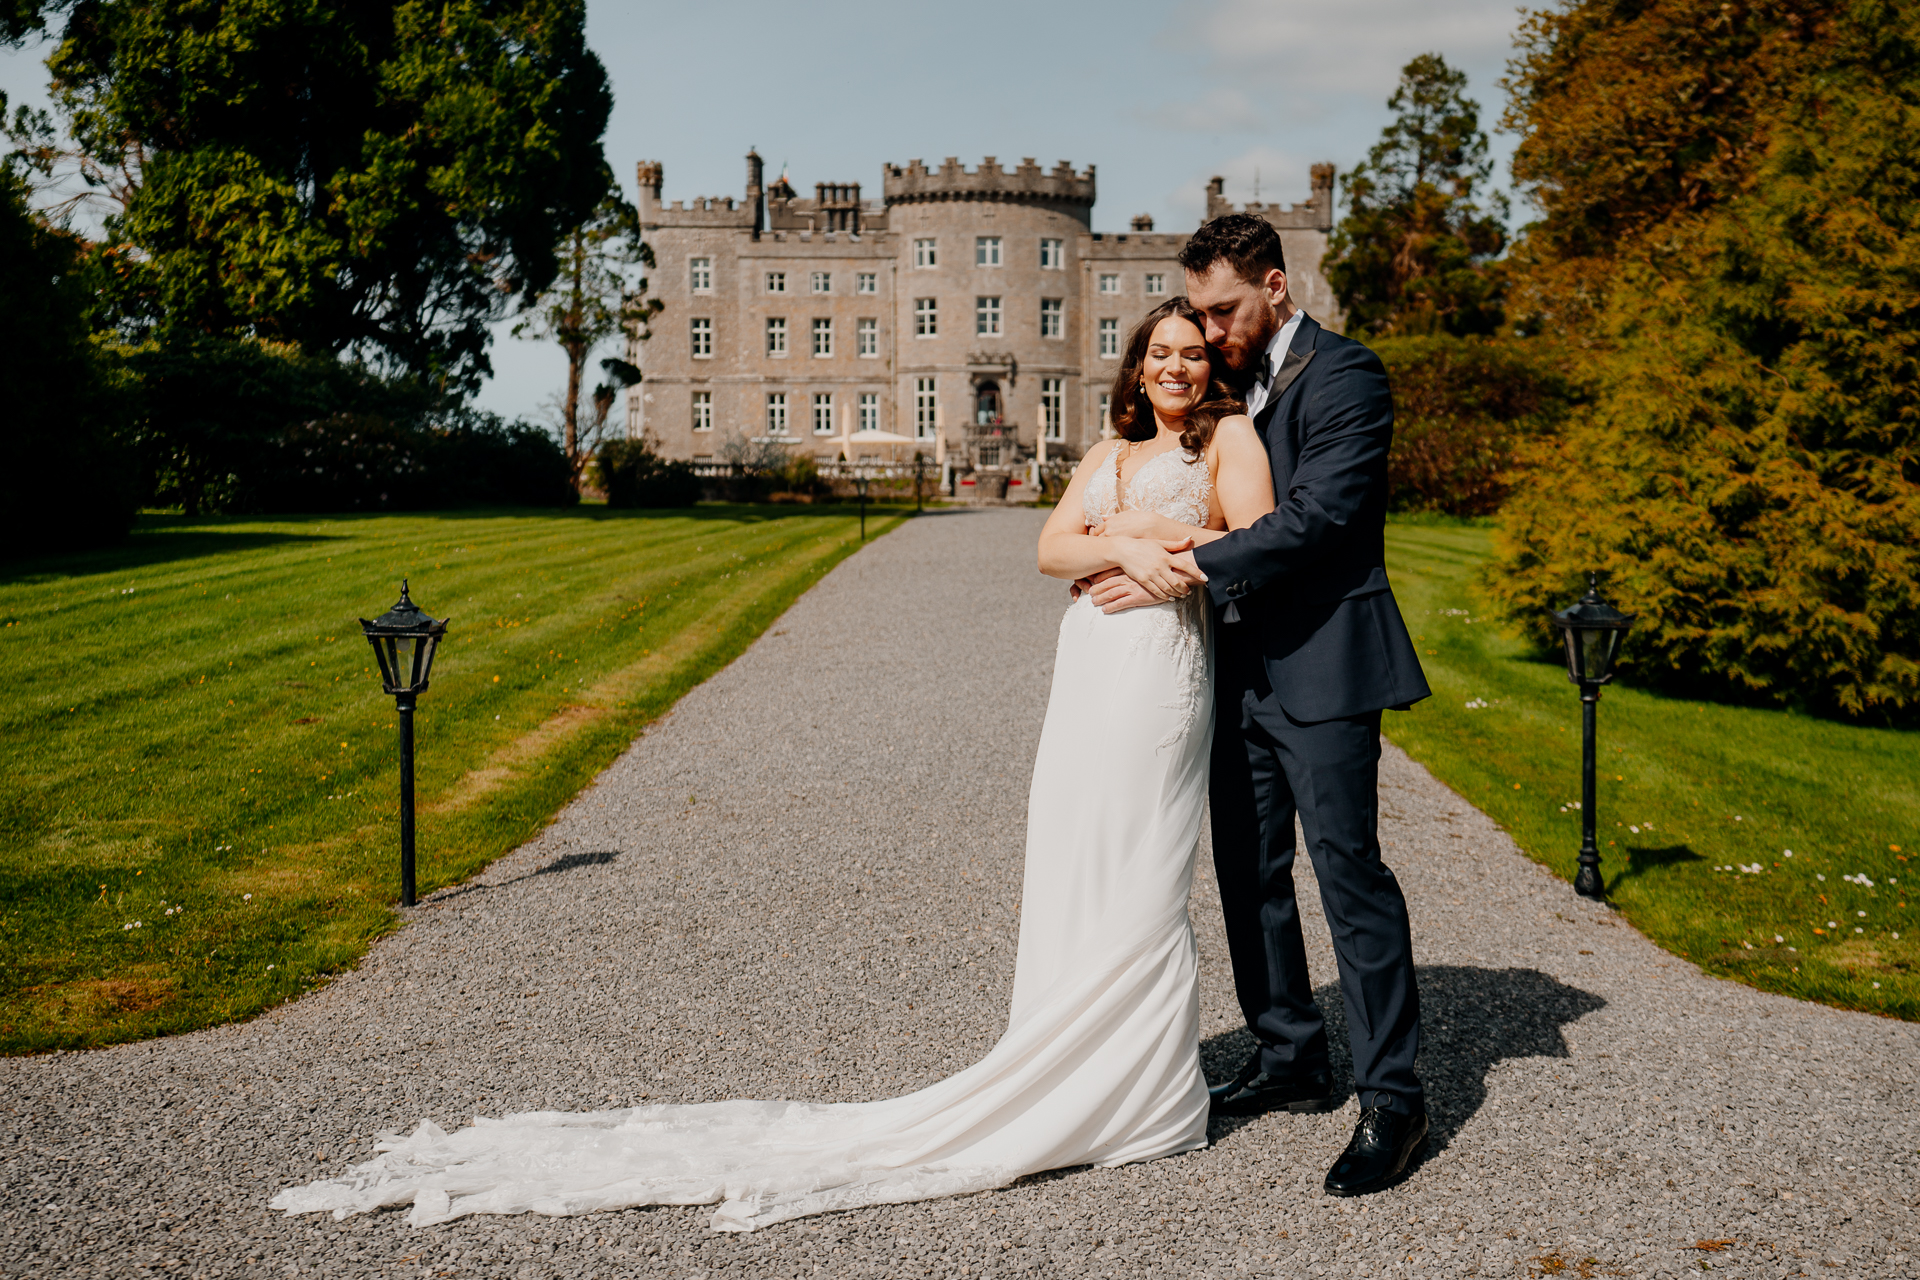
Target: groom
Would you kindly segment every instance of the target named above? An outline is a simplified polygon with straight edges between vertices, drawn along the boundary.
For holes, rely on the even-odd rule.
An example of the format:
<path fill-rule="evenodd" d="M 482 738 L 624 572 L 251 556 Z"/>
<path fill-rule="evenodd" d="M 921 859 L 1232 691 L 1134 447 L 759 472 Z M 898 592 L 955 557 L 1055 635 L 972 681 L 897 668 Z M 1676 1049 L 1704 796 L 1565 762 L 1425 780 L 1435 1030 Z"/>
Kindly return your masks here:
<path fill-rule="evenodd" d="M 1235 1079 L 1211 1090 L 1216 1113 L 1331 1110 L 1345 1094 L 1332 1086 L 1324 1020 L 1312 994 L 1293 882 L 1298 816 L 1334 941 L 1361 1113 L 1353 1138 L 1324 1181 L 1332 1195 L 1359 1195 L 1391 1185 L 1425 1141 L 1428 1125 L 1422 1089 L 1414 1070 L 1421 1030 L 1407 910 L 1399 884 L 1382 861 L 1377 836 L 1377 779 L 1381 711 L 1404 708 L 1430 693 L 1388 583 L 1382 553 L 1392 406 L 1385 369 L 1370 349 L 1324 329 L 1290 302 L 1280 237 L 1264 218 L 1233 213 L 1204 224 L 1180 254 L 1189 300 L 1206 316 L 1206 337 L 1246 384 L 1247 408 L 1268 449 L 1278 508 L 1249 527 L 1171 558 L 1173 565 L 1209 591 L 1219 611 L 1211 808 L 1214 854 L 1238 998 L 1258 1047 Z M 1094 586 L 1094 600 L 1109 612 L 1153 602 L 1133 581 L 1115 576 Z"/>

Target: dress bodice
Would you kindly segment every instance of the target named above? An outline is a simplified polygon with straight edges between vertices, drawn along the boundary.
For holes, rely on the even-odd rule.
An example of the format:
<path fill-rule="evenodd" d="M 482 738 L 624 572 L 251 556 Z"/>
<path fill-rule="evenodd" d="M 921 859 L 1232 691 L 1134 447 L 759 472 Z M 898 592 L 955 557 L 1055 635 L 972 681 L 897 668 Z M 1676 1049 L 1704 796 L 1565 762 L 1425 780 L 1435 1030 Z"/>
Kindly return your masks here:
<path fill-rule="evenodd" d="M 1118 464 L 1122 451 L 1116 448 L 1113 462 L 1105 465 L 1091 478 L 1083 495 L 1083 512 L 1089 526 L 1105 519 L 1122 508 L 1151 511 L 1184 524 L 1203 528 L 1209 519 L 1212 488 L 1208 467 L 1202 458 L 1177 447 L 1148 460 L 1123 486 L 1118 483 Z"/>

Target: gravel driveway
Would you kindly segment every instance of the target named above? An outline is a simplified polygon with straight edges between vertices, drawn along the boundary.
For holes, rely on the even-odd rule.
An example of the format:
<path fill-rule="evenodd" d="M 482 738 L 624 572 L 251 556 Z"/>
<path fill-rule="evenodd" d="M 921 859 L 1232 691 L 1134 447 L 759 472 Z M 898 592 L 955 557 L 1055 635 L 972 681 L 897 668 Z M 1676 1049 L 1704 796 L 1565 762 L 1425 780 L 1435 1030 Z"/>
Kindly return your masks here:
<path fill-rule="evenodd" d="M 431 898 L 351 976 L 253 1023 L 129 1047 L 1 1062 L 0 1275 L 612 1277 L 1614 1275 L 1913 1277 L 1920 1184 L 1920 1027 L 1799 1003 L 1702 976 L 1524 859 L 1488 819 L 1390 747 L 1382 770 L 1383 837 L 1412 905 L 1428 1035 L 1422 1060 L 1437 1140 L 1412 1180 L 1363 1201 L 1325 1198 L 1318 1185 L 1356 1113 L 1217 1122 L 1210 1149 L 1122 1170 L 1064 1170 L 979 1196 L 807 1219 L 739 1237 L 708 1233 L 702 1208 L 656 1208 L 570 1219 L 480 1218 L 415 1232 L 399 1214 L 286 1219 L 265 1208 L 274 1191 L 368 1158 L 374 1132 L 484 1113 L 746 1096 L 859 1101 L 920 1087 L 976 1059 L 998 1038 L 1010 989 L 1029 760 L 1041 725 L 1063 589 L 1032 570 L 1040 512 L 929 513 L 847 560 L 733 666 L 688 696 L 537 838 L 472 883 Z M 1212 877 L 1203 869 L 1193 909 L 1202 951 L 1204 1056 L 1215 1079 L 1235 1068 L 1249 1046 L 1233 1005 Z M 1338 1044 L 1343 1038 L 1332 957 L 1305 873 L 1308 943 Z"/>

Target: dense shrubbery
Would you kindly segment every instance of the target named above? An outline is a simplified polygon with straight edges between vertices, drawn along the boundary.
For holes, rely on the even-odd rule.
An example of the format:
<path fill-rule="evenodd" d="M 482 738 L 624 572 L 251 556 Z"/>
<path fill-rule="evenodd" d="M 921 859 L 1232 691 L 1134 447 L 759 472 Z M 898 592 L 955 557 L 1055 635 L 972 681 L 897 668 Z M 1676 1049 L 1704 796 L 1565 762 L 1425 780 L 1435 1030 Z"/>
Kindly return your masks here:
<path fill-rule="evenodd" d="M 1597 392 L 1559 440 L 1540 445 L 1501 518 L 1501 558 L 1489 583 L 1506 610 L 1541 633 L 1544 607 L 1570 599 L 1584 569 L 1606 570 L 1615 602 L 1642 615 L 1625 655 L 1635 676 L 1687 691 L 1728 692 L 1845 715 L 1910 715 L 1920 708 L 1920 148 L 1920 4 L 1787 4 L 1732 13 L 1706 0 L 1659 0 L 1643 7 L 1581 2 L 1531 17 L 1512 120 L 1528 130 L 1515 162 L 1546 214 L 1523 248 L 1517 294 L 1539 328 L 1576 332 Z"/>
<path fill-rule="evenodd" d="M 1538 340 L 1495 340 L 1434 336 L 1375 339 L 1371 344 L 1390 371 L 1395 403 L 1394 439 L 1389 461 L 1390 502 L 1395 510 L 1422 510 L 1469 516 L 1493 514 L 1509 493 L 1518 449 L 1558 428 L 1575 397 L 1555 353 Z"/>
<path fill-rule="evenodd" d="M 645 440 L 618 440 L 602 443 L 596 457 L 596 474 L 609 506 L 617 508 L 667 508 L 691 506 L 701 499 L 702 485 L 689 462 L 664 459 Z"/>
<path fill-rule="evenodd" d="M 119 405 L 119 375 L 110 354 L 92 344 L 89 334 L 94 298 L 86 261 L 77 238 L 47 227 L 28 210 L 24 184 L 0 165 L 0 326 L 0 445 L 6 456 L 0 472 L 0 554 L 95 546 L 123 537 L 134 514 L 136 493 L 130 468 L 109 433 Z"/>
<path fill-rule="evenodd" d="M 468 409 L 444 409 L 414 384 L 377 379 L 359 367 L 262 343 L 177 334 L 131 351 L 124 362 L 138 389 L 130 404 L 127 434 L 140 467 L 148 501 L 198 514 L 214 512 L 425 509 L 467 505 L 566 505 L 575 500 L 565 456 L 546 432 Z"/>

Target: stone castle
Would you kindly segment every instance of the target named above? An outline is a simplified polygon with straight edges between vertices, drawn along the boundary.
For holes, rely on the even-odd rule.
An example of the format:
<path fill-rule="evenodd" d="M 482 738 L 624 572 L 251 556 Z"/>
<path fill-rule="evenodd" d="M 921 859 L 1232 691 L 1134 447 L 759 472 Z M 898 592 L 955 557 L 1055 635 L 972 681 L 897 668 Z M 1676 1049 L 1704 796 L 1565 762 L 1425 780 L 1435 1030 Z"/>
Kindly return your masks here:
<path fill-rule="evenodd" d="M 639 164 L 639 216 L 656 258 L 651 295 L 665 302 L 648 341 L 630 344 L 645 379 L 628 393 L 628 437 L 650 436 L 666 456 L 708 461 L 740 437 L 830 459 L 844 451 L 834 437 L 873 431 L 906 437 L 954 469 L 1005 468 L 1034 455 L 1076 457 L 1105 431 L 1108 392 L 1128 330 L 1151 307 L 1184 289 L 1177 257 L 1188 235 L 1155 231 L 1151 217 L 1135 217 L 1129 233 L 1094 233 L 1095 171 L 1062 163 L 1047 171 L 1028 159 L 1008 170 L 989 157 L 971 172 L 951 157 L 935 169 L 916 161 L 883 167 L 881 200 L 864 199 L 859 183 L 819 183 L 806 199 L 782 176 L 768 185 L 761 157 L 749 151 L 745 195 L 663 203 L 663 166 Z M 1281 233 L 1294 302 L 1337 329 L 1340 318 L 1320 266 L 1333 218 L 1333 165 L 1313 165 L 1309 200 L 1290 206 L 1254 203 L 1239 209 L 1266 217 Z M 1237 211 L 1216 176 L 1209 185 L 1206 218 Z M 871 457 L 914 452 L 896 445 Z"/>

